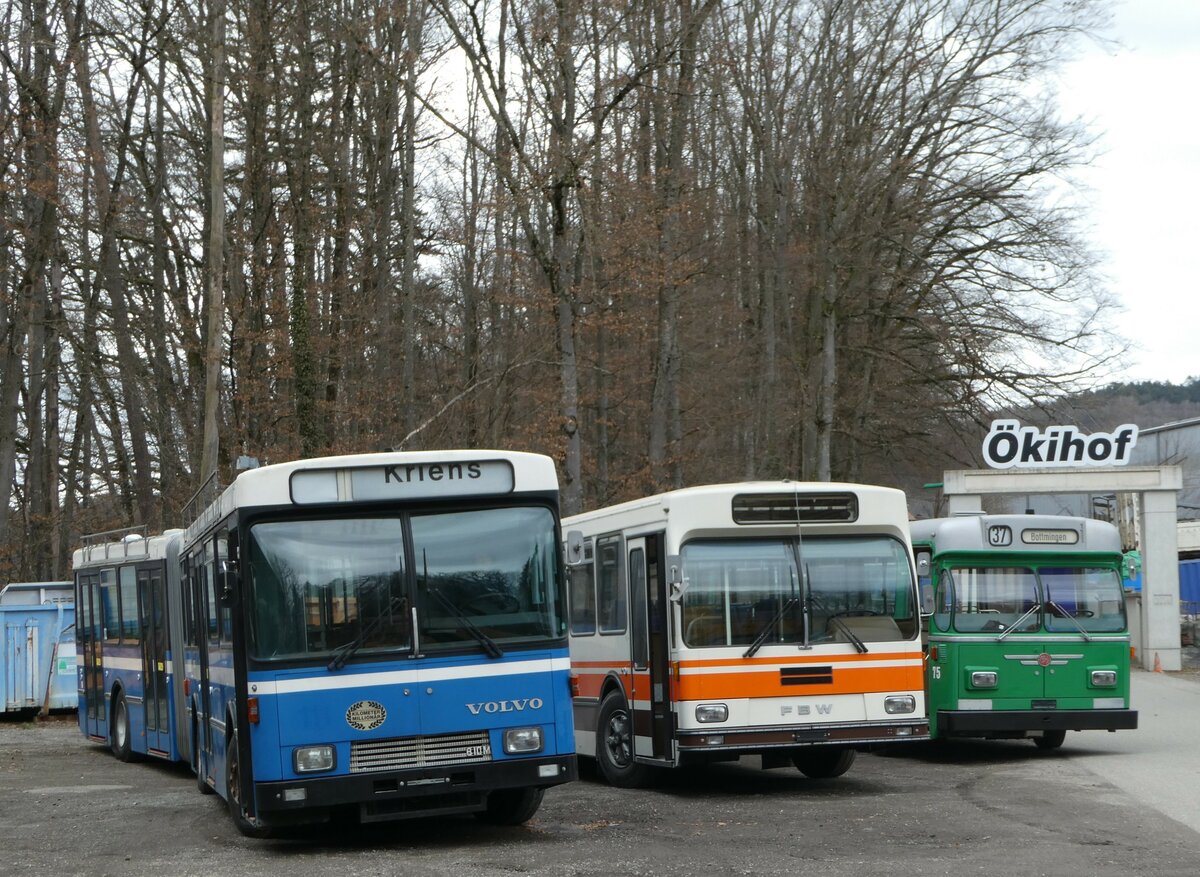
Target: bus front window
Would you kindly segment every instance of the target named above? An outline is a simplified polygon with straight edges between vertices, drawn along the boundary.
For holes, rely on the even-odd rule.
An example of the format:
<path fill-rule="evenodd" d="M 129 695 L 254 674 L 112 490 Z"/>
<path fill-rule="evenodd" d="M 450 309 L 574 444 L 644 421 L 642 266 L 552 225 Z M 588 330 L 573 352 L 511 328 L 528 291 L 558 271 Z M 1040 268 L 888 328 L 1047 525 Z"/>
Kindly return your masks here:
<path fill-rule="evenodd" d="M 477 642 L 491 653 L 514 644 L 524 644 L 565 637 L 566 622 L 557 563 L 554 520 L 551 510 L 539 507 L 489 509 L 413 516 L 414 570 L 417 581 L 421 651 L 437 651 L 469 647 Z"/>
<path fill-rule="evenodd" d="M 956 567 L 950 571 L 954 592 L 954 628 L 960 632 L 991 632 L 1000 633 L 1008 630 L 1019 621 L 1018 631 L 1031 631 L 1039 629 L 1040 620 L 1036 609 L 1039 604 L 1035 575 L 1031 569 L 1020 567 Z"/>
<path fill-rule="evenodd" d="M 398 518 L 349 518 L 345 519 L 277 521 L 254 524 L 250 529 L 248 551 L 251 604 L 249 615 L 251 655 L 262 660 L 307 658 L 332 655 L 335 650 L 351 646 L 363 652 L 403 650 L 411 647 L 410 616 L 406 593 L 402 521 Z"/>
<path fill-rule="evenodd" d="M 1058 632 L 1078 632 L 1079 627 L 1088 632 L 1121 632 L 1127 626 L 1121 578 L 1117 570 L 1112 568 L 1060 568 L 1039 568 L 1038 573 L 1049 604 L 1045 609 L 1047 630 Z"/>
<path fill-rule="evenodd" d="M 687 585 L 681 603 L 683 643 L 689 647 L 750 645 L 765 631 L 765 643 L 844 642 L 857 638 L 863 642 L 891 641 L 915 637 L 917 627 L 915 588 L 904 544 L 884 536 L 840 537 L 807 537 L 800 539 L 755 539 L 696 541 L 685 544 L 682 553 L 684 574 Z M 803 608 L 808 607 L 807 625 Z"/>

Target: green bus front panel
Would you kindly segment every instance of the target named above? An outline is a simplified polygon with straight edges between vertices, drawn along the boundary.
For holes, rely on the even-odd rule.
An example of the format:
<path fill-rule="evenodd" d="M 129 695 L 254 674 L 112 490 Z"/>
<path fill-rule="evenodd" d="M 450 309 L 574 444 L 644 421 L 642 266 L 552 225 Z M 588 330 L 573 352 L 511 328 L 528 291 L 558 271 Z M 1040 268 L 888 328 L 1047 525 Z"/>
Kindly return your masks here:
<path fill-rule="evenodd" d="M 995 637 L 931 636 L 927 672 L 931 732 L 935 736 L 1009 736 L 1023 732 L 1096 729 L 1109 730 L 1136 728 L 1137 715 L 1129 707 L 1130 654 L 1128 638 L 1084 639 L 1042 634 L 1021 634 L 996 641 Z M 1092 677 L 1095 671 L 1113 671 L 1116 685 L 1097 685 Z M 995 674 L 995 687 L 984 687 L 989 674 Z"/>

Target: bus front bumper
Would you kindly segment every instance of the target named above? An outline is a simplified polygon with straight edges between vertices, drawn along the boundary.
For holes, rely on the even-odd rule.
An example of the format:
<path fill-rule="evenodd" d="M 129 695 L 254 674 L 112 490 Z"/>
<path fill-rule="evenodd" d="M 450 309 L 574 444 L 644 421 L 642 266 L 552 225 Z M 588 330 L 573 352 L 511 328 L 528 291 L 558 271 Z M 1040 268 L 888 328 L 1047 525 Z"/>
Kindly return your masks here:
<path fill-rule="evenodd" d="M 360 773 L 255 783 L 255 791 L 259 817 L 269 824 L 312 821 L 321 811 L 348 806 L 359 806 L 362 821 L 377 821 L 451 813 L 473 812 L 485 807 L 487 793 L 501 789 L 546 788 L 575 780 L 578 774 L 575 755 L 568 755 L 441 766 L 430 768 Z"/>
<path fill-rule="evenodd" d="M 1105 710 L 1003 710 L 937 711 L 937 736 L 986 736 L 992 733 L 1035 732 L 1058 730 L 1113 730 L 1137 729 L 1138 715 L 1137 710 Z"/>

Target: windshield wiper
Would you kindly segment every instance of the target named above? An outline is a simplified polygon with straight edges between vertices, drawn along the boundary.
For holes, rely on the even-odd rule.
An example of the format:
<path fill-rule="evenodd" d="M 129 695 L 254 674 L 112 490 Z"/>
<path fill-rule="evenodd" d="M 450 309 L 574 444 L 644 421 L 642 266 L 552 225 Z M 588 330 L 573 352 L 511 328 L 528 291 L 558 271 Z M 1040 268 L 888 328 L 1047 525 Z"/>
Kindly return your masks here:
<path fill-rule="evenodd" d="M 350 658 L 360 650 L 367 638 L 376 632 L 384 623 L 385 619 L 389 619 L 400 611 L 406 603 L 406 598 L 402 596 L 393 596 L 389 602 L 384 612 L 380 613 L 365 626 L 361 628 L 359 634 L 351 641 L 334 649 L 334 654 L 326 668 L 331 671 L 336 671 L 342 669 Z"/>
<path fill-rule="evenodd" d="M 478 642 L 489 657 L 495 659 L 503 657 L 504 653 L 494 640 L 476 626 L 465 613 L 437 589 L 430 587 L 426 590 L 458 623 L 465 630 Z"/>
<path fill-rule="evenodd" d="M 837 625 L 843 631 L 859 653 L 867 653 L 869 650 L 865 643 L 840 617 L 834 616 L 830 616 L 828 621 Z"/>
<path fill-rule="evenodd" d="M 1059 613 L 1074 625 L 1087 642 L 1092 641 L 1089 633 L 1080 625 L 1076 618 L 1053 600 L 1047 600 L 1046 605 Z"/>
<path fill-rule="evenodd" d="M 1041 604 L 1035 603 L 1005 630 L 997 636 L 996 641 L 1001 641 L 1011 633 L 1018 629 L 1022 623 L 1029 617 L 1042 608 Z"/>
<path fill-rule="evenodd" d="M 783 603 L 781 607 L 763 627 L 744 654 L 742 658 L 751 658 L 762 647 L 774 627 L 787 611 L 796 605 L 798 601 L 796 597 L 792 597 Z"/>

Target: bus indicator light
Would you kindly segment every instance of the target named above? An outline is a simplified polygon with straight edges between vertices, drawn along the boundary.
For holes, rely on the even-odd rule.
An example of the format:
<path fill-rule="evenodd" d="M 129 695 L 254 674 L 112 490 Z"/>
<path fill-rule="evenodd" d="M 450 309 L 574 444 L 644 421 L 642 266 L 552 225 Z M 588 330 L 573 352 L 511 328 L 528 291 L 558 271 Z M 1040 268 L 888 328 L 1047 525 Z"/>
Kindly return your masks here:
<path fill-rule="evenodd" d="M 260 723 L 259 701 L 257 697 L 249 697 L 247 700 L 247 717 L 249 722 L 256 725 Z"/>

